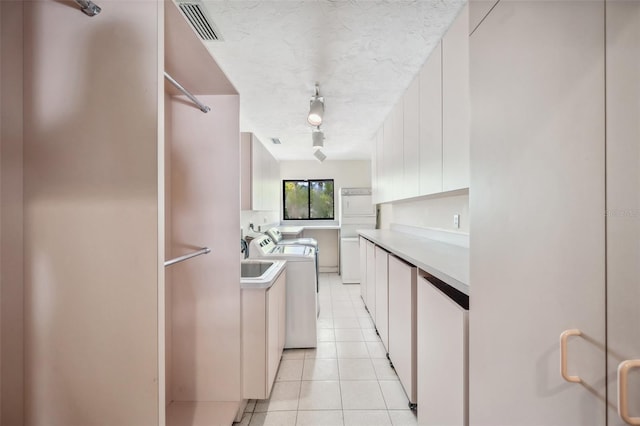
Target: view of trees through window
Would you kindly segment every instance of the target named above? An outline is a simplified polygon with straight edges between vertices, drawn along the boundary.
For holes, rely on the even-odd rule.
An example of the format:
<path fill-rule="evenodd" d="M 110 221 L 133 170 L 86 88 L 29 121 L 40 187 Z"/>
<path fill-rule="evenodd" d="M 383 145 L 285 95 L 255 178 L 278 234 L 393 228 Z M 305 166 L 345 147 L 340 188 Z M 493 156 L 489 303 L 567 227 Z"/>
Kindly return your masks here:
<path fill-rule="evenodd" d="M 284 220 L 290 220 L 321 219 L 334 219 L 334 181 L 331 179 L 324 179 L 320 180 L 283 180 Z"/>

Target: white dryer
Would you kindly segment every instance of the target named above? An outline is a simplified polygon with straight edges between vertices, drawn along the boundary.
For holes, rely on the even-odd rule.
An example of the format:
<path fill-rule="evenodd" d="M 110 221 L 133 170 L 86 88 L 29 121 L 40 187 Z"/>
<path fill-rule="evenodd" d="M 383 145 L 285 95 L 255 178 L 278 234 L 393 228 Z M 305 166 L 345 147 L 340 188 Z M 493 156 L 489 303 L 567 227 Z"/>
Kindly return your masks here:
<path fill-rule="evenodd" d="M 316 256 L 314 247 L 298 245 L 276 245 L 269 236 L 265 235 L 251 240 L 249 253 L 251 258 L 268 258 L 287 261 L 286 294 L 286 329 L 285 348 L 309 348 L 317 346 L 317 325 Z"/>

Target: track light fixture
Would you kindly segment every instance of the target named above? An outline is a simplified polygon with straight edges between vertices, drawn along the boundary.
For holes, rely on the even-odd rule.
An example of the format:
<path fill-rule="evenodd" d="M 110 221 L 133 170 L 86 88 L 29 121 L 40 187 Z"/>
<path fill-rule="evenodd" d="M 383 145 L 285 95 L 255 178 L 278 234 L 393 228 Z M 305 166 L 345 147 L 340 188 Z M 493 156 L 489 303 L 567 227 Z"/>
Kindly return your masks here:
<path fill-rule="evenodd" d="M 324 98 L 319 95 L 319 87 L 316 83 L 315 90 L 315 95 L 311 99 L 310 104 L 310 108 L 308 116 L 308 123 L 313 126 L 318 126 L 322 124 L 323 117 L 324 113 Z"/>
<path fill-rule="evenodd" d="M 321 131 L 319 127 L 315 128 L 312 133 L 313 149 L 316 150 L 322 148 L 324 143 L 324 133 Z"/>

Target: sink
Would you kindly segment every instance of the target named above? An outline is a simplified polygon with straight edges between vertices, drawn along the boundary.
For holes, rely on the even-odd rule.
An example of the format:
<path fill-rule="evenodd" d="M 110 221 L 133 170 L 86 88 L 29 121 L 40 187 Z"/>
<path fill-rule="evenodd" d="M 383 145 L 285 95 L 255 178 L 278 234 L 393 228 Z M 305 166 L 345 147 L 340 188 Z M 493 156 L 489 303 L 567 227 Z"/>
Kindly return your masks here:
<path fill-rule="evenodd" d="M 268 260 L 246 259 L 241 261 L 241 270 L 240 287 L 247 289 L 252 288 L 269 289 L 283 271 L 286 263 L 284 260 Z"/>
<path fill-rule="evenodd" d="M 272 267 L 274 262 L 268 261 L 242 261 L 241 266 L 241 278 L 257 278 L 263 275 Z"/>

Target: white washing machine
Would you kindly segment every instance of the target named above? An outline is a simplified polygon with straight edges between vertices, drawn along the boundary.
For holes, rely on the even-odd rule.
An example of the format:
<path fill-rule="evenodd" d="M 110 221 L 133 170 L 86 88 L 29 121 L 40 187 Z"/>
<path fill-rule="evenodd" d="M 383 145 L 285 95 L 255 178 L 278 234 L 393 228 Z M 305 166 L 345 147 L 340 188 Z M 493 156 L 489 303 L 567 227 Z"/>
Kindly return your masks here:
<path fill-rule="evenodd" d="M 272 227 L 265 232 L 274 241 L 276 245 L 300 245 L 313 247 L 315 249 L 316 263 L 316 291 L 319 292 L 319 249 L 317 240 L 313 238 L 309 238 L 301 237 L 303 238 L 284 239 L 280 230 L 276 227 Z M 318 313 L 319 315 L 319 308 Z"/>
<path fill-rule="evenodd" d="M 269 236 L 265 235 L 251 240 L 249 253 L 251 258 L 267 258 L 287 261 L 286 294 L 286 331 L 285 348 L 309 348 L 317 346 L 317 323 L 316 256 L 314 247 L 298 245 L 276 245 Z"/>

